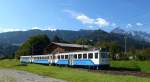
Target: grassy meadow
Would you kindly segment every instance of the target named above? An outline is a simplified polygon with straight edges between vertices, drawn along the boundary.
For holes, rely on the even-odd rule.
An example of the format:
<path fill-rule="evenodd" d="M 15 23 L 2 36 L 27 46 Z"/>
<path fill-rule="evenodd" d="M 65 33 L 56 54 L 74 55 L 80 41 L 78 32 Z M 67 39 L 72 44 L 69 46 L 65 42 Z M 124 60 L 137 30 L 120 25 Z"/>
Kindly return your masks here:
<path fill-rule="evenodd" d="M 139 71 L 150 73 L 150 61 L 111 61 L 111 65 L 110 63 L 111 67 L 118 68 L 124 68 L 134 70 L 141 70 Z"/>
<path fill-rule="evenodd" d="M 19 66 L 19 61 L 17 60 L 12 60 L 7 59 L 3 60 L 0 60 L 0 68 L 5 68 L 21 70 L 27 71 L 41 75 L 46 76 L 52 77 L 60 79 L 62 79 L 66 80 L 70 82 L 150 82 L 150 78 L 145 78 L 133 76 L 114 75 L 105 74 L 101 73 L 95 73 L 82 70 L 74 69 L 66 67 L 49 66 L 33 64 L 29 64 L 26 66 Z M 111 62 L 112 64 L 112 66 L 117 66 L 117 64 L 113 64 L 118 61 L 114 61 L 116 62 Z M 119 61 L 118 65 L 122 66 L 124 66 L 120 64 L 122 64 L 123 63 Z M 145 69 L 143 66 L 143 70 L 147 71 L 148 69 L 149 68 Z M 142 65 L 148 65 L 146 64 L 148 63 L 144 64 Z M 128 64 L 130 64 L 129 62 Z M 125 66 L 125 63 L 124 65 Z M 132 65 L 131 66 L 132 68 Z"/>

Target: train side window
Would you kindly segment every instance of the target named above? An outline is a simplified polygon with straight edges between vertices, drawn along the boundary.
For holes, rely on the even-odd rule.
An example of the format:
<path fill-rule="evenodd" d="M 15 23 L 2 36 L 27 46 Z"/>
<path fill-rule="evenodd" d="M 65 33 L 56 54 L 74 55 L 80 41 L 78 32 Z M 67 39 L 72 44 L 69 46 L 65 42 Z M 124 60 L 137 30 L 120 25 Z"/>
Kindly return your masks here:
<path fill-rule="evenodd" d="M 77 54 L 74 54 L 74 58 L 77 59 Z"/>
<path fill-rule="evenodd" d="M 68 59 L 68 55 L 65 55 L 65 59 Z"/>
<path fill-rule="evenodd" d="M 87 59 L 87 54 L 85 52 L 83 55 L 83 59 Z"/>
<path fill-rule="evenodd" d="M 53 59 L 56 59 L 56 56 L 53 56 Z"/>
<path fill-rule="evenodd" d="M 48 55 L 46 58 L 47 59 L 49 59 Z"/>
<path fill-rule="evenodd" d="M 82 58 L 82 54 L 78 54 L 78 59 L 81 59 Z"/>
<path fill-rule="evenodd" d="M 95 53 L 95 59 L 98 59 L 98 53 Z"/>
<path fill-rule="evenodd" d="M 61 59 L 64 59 L 64 55 L 61 55 Z"/>
<path fill-rule="evenodd" d="M 93 58 L 93 53 L 88 53 L 88 58 L 91 59 Z"/>
<path fill-rule="evenodd" d="M 60 55 L 58 55 L 58 59 L 60 59 Z"/>
<path fill-rule="evenodd" d="M 46 58 L 49 59 L 49 56 Z"/>

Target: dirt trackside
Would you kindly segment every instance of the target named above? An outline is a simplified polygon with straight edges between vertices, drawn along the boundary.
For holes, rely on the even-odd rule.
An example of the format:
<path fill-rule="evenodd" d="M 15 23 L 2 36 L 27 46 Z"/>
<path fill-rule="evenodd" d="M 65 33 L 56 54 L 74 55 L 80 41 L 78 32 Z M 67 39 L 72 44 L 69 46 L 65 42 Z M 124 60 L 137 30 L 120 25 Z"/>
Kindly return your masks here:
<path fill-rule="evenodd" d="M 65 82 L 67 81 L 57 79 L 51 78 L 44 76 L 42 76 L 31 73 L 25 71 L 21 71 L 9 69 L 0 69 L 0 82 Z"/>

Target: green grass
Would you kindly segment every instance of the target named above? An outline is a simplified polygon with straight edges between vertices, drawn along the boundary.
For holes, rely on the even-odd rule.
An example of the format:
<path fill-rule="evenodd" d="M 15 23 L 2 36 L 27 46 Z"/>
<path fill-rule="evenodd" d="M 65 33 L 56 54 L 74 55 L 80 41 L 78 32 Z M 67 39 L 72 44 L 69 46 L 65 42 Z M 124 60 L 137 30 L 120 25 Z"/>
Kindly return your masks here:
<path fill-rule="evenodd" d="M 100 73 L 95 73 L 81 70 L 64 67 L 50 66 L 39 65 L 35 64 L 30 64 L 26 66 L 18 66 L 19 62 L 20 61 L 14 60 L 0 60 L 0 67 L 3 68 L 8 68 L 20 70 L 24 70 L 27 71 L 41 75 L 52 77 L 60 79 L 62 79 L 66 80 L 70 82 L 150 82 L 150 78 L 144 78 L 132 76 L 115 75 L 112 75 Z"/>
<path fill-rule="evenodd" d="M 120 68 L 134 69 L 140 69 L 141 71 L 150 73 L 150 61 L 111 61 L 111 67 Z"/>

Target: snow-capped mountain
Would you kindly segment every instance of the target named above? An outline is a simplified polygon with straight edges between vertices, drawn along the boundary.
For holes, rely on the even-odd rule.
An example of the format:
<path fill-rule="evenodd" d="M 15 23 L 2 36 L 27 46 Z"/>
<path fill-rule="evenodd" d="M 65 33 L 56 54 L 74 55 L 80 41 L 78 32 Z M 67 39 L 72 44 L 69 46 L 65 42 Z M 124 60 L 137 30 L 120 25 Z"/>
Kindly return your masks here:
<path fill-rule="evenodd" d="M 137 40 L 144 40 L 150 42 L 150 33 L 142 32 L 142 31 L 128 30 L 123 29 L 119 27 L 118 27 L 114 29 L 110 32 L 113 33 L 125 35 L 131 37 L 132 37 Z"/>

